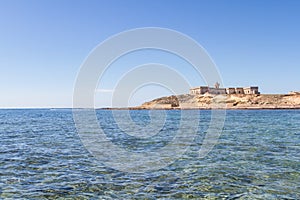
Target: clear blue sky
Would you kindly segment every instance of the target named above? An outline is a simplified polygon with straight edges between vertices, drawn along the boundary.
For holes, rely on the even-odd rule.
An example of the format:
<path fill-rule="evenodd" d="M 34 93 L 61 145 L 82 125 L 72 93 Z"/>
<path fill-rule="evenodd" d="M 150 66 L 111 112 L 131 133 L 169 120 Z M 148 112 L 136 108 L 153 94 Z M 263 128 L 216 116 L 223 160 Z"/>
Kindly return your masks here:
<path fill-rule="evenodd" d="M 240 86 L 258 85 L 263 93 L 286 93 L 292 90 L 300 90 L 300 1 L 253 0 L 243 1 L 237 0 L 209 1 L 139 0 L 114 1 L 110 0 L 101 1 L 37 0 L 0 0 L 0 107 L 72 107 L 73 86 L 80 66 L 91 50 L 101 42 L 110 36 L 129 29 L 143 27 L 162 27 L 177 30 L 192 37 L 206 49 L 215 62 L 222 76 L 225 86 Z M 149 94 L 148 98 L 168 94 L 165 90 L 157 89 L 161 92 Z M 107 100 L 109 92 L 95 95 Z M 114 86 L 107 83 L 103 89 L 110 89 Z M 108 106 L 107 102 L 103 100 L 98 106 Z M 132 104 L 140 103 L 142 97 L 137 95 L 137 101 Z M 197 81 L 190 81 L 194 86 L 199 85 Z M 117 67 L 113 73 L 119 72 Z"/>

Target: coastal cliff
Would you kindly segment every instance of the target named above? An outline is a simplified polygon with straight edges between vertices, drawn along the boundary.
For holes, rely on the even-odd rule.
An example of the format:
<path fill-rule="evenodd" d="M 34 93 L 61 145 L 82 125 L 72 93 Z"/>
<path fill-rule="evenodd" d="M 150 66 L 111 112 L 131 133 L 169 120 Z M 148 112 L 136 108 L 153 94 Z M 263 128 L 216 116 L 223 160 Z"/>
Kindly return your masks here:
<path fill-rule="evenodd" d="M 186 94 L 182 95 L 176 95 L 154 99 L 154 100 L 144 103 L 140 106 L 131 109 L 210 109 L 214 108 L 218 109 L 300 109 L 300 93 L 295 92 L 288 94 L 238 94 L 216 95 L 209 94 L 197 95 Z"/>

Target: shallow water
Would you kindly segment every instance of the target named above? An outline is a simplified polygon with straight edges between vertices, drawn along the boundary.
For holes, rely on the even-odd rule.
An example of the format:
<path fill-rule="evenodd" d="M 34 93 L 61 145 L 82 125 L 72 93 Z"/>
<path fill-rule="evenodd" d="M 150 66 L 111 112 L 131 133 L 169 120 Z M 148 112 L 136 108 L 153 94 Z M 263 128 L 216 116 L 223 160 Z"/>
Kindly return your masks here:
<path fill-rule="evenodd" d="M 223 199 L 300 199 L 300 110 L 259 110 L 227 111 L 225 126 L 217 144 L 214 148 L 206 157 L 201 159 L 197 157 L 197 153 L 200 148 L 210 120 L 210 111 L 200 111 L 200 121 L 198 132 L 191 145 L 182 157 L 170 165 L 159 170 L 142 173 L 127 173 L 113 169 L 100 162 L 96 162 L 94 157 L 85 149 L 76 131 L 72 116 L 72 111 L 68 109 L 51 110 L 47 109 L 27 109 L 23 110 L 0 110 L 0 199 L 10 198 L 39 199 L 75 198 L 80 199 Z M 166 111 L 166 123 L 159 133 L 152 137 L 145 139 L 137 139 L 122 132 L 113 120 L 111 111 L 98 110 L 97 115 L 101 126 L 113 143 L 134 152 L 148 151 L 161 148 L 171 141 L 179 127 L 180 111 Z M 150 123 L 149 111 L 130 111 L 133 120 L 137 125 L 145 126 Z M 192 113 L 188 116 L 199 114 L 197 111 L 182 111 Z M 152 111 L 151 115 L 155 116 L 160 111 Z M 118 111 L 117 114 L 122 115 L 124 111 Z"/>

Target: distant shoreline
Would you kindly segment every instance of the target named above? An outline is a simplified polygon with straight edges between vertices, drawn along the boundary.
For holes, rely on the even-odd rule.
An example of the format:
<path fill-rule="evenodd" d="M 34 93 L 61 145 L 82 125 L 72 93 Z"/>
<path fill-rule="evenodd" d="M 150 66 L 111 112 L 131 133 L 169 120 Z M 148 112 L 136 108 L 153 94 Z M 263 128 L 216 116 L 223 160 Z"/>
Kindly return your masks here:
<path fill-rule="evenodd" d="M 148 102 L 146 102 L 139 106 L 123 107 L 107 107 L 89 108 L 87 109 L 104 110 L 296 110 L 300 109 L 300 93 L 298 92 L 287 94 L 237 94 L 215 95 L 210 94 L 192 95 L 193 94 L 174 95 L 165 97 L 157 98 Z M 46 109 L 52 110 L 77 109 L 86 109 L 88 108 L 52 107 L 21 107 L 17 108 L 0 108 L 0 110 L 13 110 Z"/>
<path fill-rule="evenodd" d="M 278 108 L 243 108 L 227 108 L 223 109 L 217 108 L 141 108 L 130 107 L 126 108 L 97 108 L 94 110 L 300 110 L 300 107 L 296 107 Z"/>

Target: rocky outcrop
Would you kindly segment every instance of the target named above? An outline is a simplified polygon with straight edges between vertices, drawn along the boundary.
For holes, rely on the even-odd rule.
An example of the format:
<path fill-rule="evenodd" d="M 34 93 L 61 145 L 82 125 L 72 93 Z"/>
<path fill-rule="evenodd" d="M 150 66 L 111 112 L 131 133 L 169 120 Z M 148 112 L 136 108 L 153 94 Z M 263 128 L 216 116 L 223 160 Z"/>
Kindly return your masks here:
<path fill-rule="evenodd" d="M 188 94 L 164 97 L 155 99 L 149 102 L 144 103 L 140 106 L 131 109 L 214 109 L 212 108 L 221 109 L 300 109 L 300 93 L 294 92 L 296 93 L 284 94 L 239 94 L 217 95 L 206 94 L 202 95 L 192 95 Z"/>

